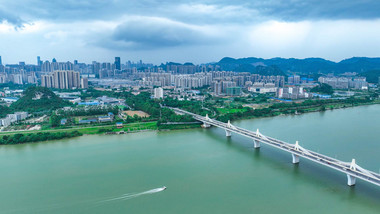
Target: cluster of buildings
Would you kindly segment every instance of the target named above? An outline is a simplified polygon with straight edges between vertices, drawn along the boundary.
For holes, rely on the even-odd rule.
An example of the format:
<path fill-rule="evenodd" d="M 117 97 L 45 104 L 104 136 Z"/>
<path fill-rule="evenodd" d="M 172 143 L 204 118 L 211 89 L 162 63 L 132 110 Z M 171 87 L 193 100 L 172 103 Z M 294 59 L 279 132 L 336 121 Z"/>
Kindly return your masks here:
<path fill-rule="evenodd" d="M 158 87 L 172 86 L 176 88 L 181 88 L 185 89 L 198 88 L 210 85 L 212 80 L 212 74 L 204 72 L 191 74 L 182 74 L 168 73 L 162 72 L 160 73 L 144 72 L 142 73 L 135 74 L 135 85 L 145 87 L 149 87 L 160 86 Z"/>
<path fill-rule="evenodd" d="M 21 61 L 19 64 L 3 65 L 0 58 L 0 83 L 12 82 L 16 84 L 23 84 L 28 83 L 35 84 L 39 84 L 44 87 L 62 89 L 87 88 L 89 83 L 93 85 L 98 85 L 104 87 L 133 87 L 148 88 L 154 91 L 154 98 L 162 98 L 163 94 L 163 89 L 173 89 L 183 92 L 184 96 L 186 91 L 206 87 L 211 87 L 213 95 L 218 96 L 238 96 L 242 94 L 242 89 L 245 88 L 254 93 L 275 93 L 278 97 L 295 99 L 308 98 L 313 95 L 305 92 L 304 88 L 309 88 L 314 87 L 317 83 L 312 79 L 294 75 L 289 76 L 286 81 L 284 76 L 265 75 L 253 74 L 246 72 L 221 71 L 221 68 L 217 65 L 195 65 L 191 63 L 182 64 L 169 62 L 165 64 L 155 65 L 141 61 L 135 62 L 127 61 L 124 65 L 119 57 L 115 57 L 114 63 L 106 62 L 99 62 L 93 61 L 91 64 L 79 63 L 77 59 L 72 62 L 58 62 L 55 58 L 51 61 L 44 61 L 38 56 L 36 65 L 28 65 Z M 368 83 L 364 77 L 355 77 L 356 74 L 352 74 L 338 77 L 332 76 L 320 77 L 317 82 L 331 85 L 334 89 L 368 89 Z M 76 97 L 75 102 L 79 102 Z"/>
<path fill-rule="evenodd" d="M 82 78 L 80 77 L 80 73 L 75 71 L 69 70 L 58 70 L 52 72 L 48 74 L 41 75 L 41 85 L 42 87 L 53 88 L 62 89 L 83 88 L 88 88 L 88 79 L 86 78 Z"/>
<path fill-rule="evenodd" d="M 303 99 L 312 98 L 313 96 L 312 94 L 305 91 L 303 87 L 297 86 L 289 86 L 291 87 L 279 88 L 276 91 L 276 97 L 283 99 Z"/>
<path fill-rule="evenodd" d="M 17 113 L 9 114 L 4 118 L 0 119 L 0 126 L 6 127 L 12 124 L 13 123 L 26 119 L 28 117 L 28 113 L 26 112 L 15 112 Z"/>
<path fill-rule="evenodd" d="M 22 72 L 14 73 L 10 73 L 10 74 L 3 72 L 4 73 L 0 73 L 0 84 L 3 83 L 13 82 L 15 84 L 36 84 L 38 80 L 38 79 L 35 72 L 31 72 L 27 73 L 23 71 Z"/>
<path fill-rule="evenodd" d="M 318 80 L 318 82 L 323 83 L 325 83 L 331 86 L 335 89 L 358 89 L 363 90 L 368 89 L 368 82 L 367 82 L 365 77 L 319 77 Z"/>

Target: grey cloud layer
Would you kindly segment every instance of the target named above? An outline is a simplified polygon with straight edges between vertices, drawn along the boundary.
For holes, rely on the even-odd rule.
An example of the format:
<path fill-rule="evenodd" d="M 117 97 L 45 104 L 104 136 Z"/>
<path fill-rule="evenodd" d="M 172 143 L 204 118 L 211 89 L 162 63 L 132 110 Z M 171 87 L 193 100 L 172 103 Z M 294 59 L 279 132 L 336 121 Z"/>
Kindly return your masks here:
<path fill-rule="evenodd" d="M 280 0 L 241 1 L 213 0 L 194 1 L 174 0 L 78 0 L 10 0 L 0 0 L 0 20 L 7 20 L 11 23 L 18 24 L 22 21 L 33 21 L 37 19 L 46 19 L 58 21 L 95 19 L 99 20 L 116 18 L 122 15 L 142 15 L 170 17 L 172 19 L 190 23 L 197 21 L 205 23 L 212 21 L 249 21 L 266 18 L 285 20 L 324 19 L 373 19 L 380 18 L 380 1 L 375 0 Z M 188 11 L 181 11 L 184 5 L 189 5 Z M 208 6 L 214 6 L 207 11 L 203 11 Z"/>
<path fill-rule="evenodd" d="M 195 60 L 213 59 L 225 56 L 241 57 L 254 55 L 262 57 L 288 56 L 293 57 L 325 56 L 339 58 L 344 56 L 363 55 L 377 56 L 380 44 L 378 40 L 380 16 L 380 0 L 374 0 L 198 0 L 32 0 L 0 0 L 0 23 L 6 21 L 16 27 L 16 30 L 9 26 L 0 29 L 2 38 L 8 42 L 0 43 L 0 48 L 9 54 L 13 53 L 15 59 L 19 60 L 20 54 L 19 49 L 27 47 L 28 51 L 22 52 L 26 55 L 38 55 L 43 53 L 67 55 L 71 57 L 72 52 L 78 53 L 76 57 L 87 57 L 91 60 L 106 53 L 132 57 L 138 54 L 155 59 L 164 59 L 171 56 L 173 60 L 180 58 L 199 57 Z M 24 23 L 25 28 L 21 28 Z"/>

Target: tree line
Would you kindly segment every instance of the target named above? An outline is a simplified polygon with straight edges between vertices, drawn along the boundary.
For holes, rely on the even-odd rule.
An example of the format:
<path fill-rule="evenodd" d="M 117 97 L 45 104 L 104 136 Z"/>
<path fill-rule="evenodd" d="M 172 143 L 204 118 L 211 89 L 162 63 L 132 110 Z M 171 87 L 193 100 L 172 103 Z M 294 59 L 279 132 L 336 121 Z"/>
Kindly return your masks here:
<path fill-rule="evenodd" d="M 5 135 L 1 138 L 0 139 L 0 145 L 5 145 L 20 144 L 24 143 L 35 142 L 53 140 L 76 137 L 83 135 L 79 132 L 77 131 L 73 131 L 71 132 L 42 132 L 26 134 L 20 134 L 22 133 L 11 135 Z"/>

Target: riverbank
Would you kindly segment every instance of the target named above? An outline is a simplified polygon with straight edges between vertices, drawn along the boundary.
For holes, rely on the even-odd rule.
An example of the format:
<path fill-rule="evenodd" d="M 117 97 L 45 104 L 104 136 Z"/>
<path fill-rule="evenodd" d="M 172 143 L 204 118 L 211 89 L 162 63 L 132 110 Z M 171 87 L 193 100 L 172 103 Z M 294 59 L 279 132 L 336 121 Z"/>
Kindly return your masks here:
<path fill-rule="evenodd" d="M 157 121 L 152 122 L 144 122 L 125 124 L 121 127 L 118 128 L 116 125 L 94 126 L 90 127 L 77 127 L 61 129 L 38 130 L 28 131 L 0 132 L 0 145 L 31 143 L 41 142 L 49 140 L 54 140 L 58 139 L 71 138 L 84 135 L 109 134 L 122 134 L 135 133 L 149 131 L 157 131 L 155 130 L 163 131 L 178 130 L 183 129 L 200 128 L 200 123 L 192 123 L 170 124 L 160 124 L 159 126 Z"/>
<path fill-rule="evenodd" d="M 83 134 L 77 131 L 73 131 L 71 132 L 42 132 L 25 134 L 17 133 L 19 134 L 9 135 L 5 135 L 1 138 L 0 139 L 0 145 L 10 145 L 28 143 L 41 142 L 45 141 L 56 140 L 76 137 L 84 135 Z"/>
<path fill-rule="evenodd" d="M 194 122 L 189 122 L 159 123 L 157 120 L 152 122 L 141 122 L 125 124 L 119 128 L 115 125 L 93 126 L 79 127 L 75 127 L 60 129 L 39 130 L 27 131 L 0 132 L 0 145 L 26 143 L 33 143 L 42 141 L 59 139 L 75 137 L 83 135 L 108 134 L 124 133 L 123 134 L 155 130 L 164 131 L 188 129 L 201 128 L 200 123 Z M 322 105 L 300 106 L 285 106 L 285 108 L 273 108 L 269 107 L 262 110 L 261 114 L 246 115 L 240 112 L 230 113 L 222 115 L 218 115 L 216 119 L 226 122 L 227 118 L 232 121 L 249 119 L 273 117 L 284 115 L 295 115 L 307 113 L 320 112 L 336 109 L 340 109 L 356 107 L 368 105 L 373 105 L 380 104 L 379 100 L 368 103 L 354 103 L 350 105 L 346 103 L 327 103 Z M 228 114 L 228 117 L 222 117 Z M 75 132 L 78 134 L 71 134 Z"/>
<path fill-rule="evenodd" d="M 328 110 L 347 108 L 362 106 L 380 104 L 380 100 L 363 100 L 352 102 L 348 102 L 345 100 L 320 100 L 316 101 L 306 101 L 302 103 L 277 103 L 265 108 L 259 109 L 249 109 L 244 112 L 239 112 L 216 115 L 216 119 L 224 122 L 237 120 L 252 119 L 257 118 L 272 117 L 282 115 L 295 115 L 307 113 L 318 112 L 322 112 Z"/>

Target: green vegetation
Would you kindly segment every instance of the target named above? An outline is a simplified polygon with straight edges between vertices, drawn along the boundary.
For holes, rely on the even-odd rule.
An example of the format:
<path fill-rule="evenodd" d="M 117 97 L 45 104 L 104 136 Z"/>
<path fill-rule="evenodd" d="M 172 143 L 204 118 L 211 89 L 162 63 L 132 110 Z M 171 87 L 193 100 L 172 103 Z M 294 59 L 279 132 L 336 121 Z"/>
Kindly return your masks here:
<path fill-rule="evenodd" d="M 2 118 L 6 116 L 8 114 L 12 112 L 12 111 L 9 107 L 0 105 L 0 118 Z"/>
<path fill-rule="evenodd" d="M 333 88 L 329 85 L 325 83 L 323 83 L 311 89 L 311 92 L 314 92 L 324 94 L 332 95 L 334 92 Z"/>
<path fill-rule="evenodd" d="M 24 131 L 4 132 L 0 132 L 0 136 L 7 135 L 15 135 L 20 133 L 24 134 L 31 133 L 40 133 L 38 132 L 44 133 L 51 132 L 49 133 L 68 132 L 77 131 L 82 134 L 97 134 L 107 132 L 111 132 L 122 131 L 129 132 L 145 130 L 156 130 L 157 128 L 157 123 L 158 122 L 154 121 L 152 122 L 132 123 L 124 124 L 123 127 L 118 129 L 115 124 L 109 125 L 105 125 L 97 126 L 91 125 L 79 127 L 75 126 L 76 127 L 68 127 L 53 129 L 42 130 Z"/>
<path fill-rule="evenodd" d="M 0 139 L 0 144 L 4 145 L 15 144 L 19 144 L 31 142 L 45 141 L 50 140 L 55 140 L 59 139 L 70 138 L 79 136 L 83 135 L 79 132 L 77 131 L 74 131 L 70 132 L 40 132 L 36 133 L 24 134 L 20 133 L 12 135 L 3 135 Z"/>
<path fill-rule="evenodd" d="M 247 108 L 247 111 L 243 112 L 237 112 L 233 113 L 221 114 L 217 115 L 216 118 L 221 121 L 226 122 L 229 120 L 241 119 L 245 118 L 266 117 L 275 116 L 283 114 L 287 114 L 304 113 L 318 111 L 324 111 L 327 109 L 342 108 L 361 105 L 380 103 L 376 100 L 372 100 L 369 96 L 362 98 L 356 98 L 352 97 L 347 99 L 337 99 L 315 100 L 307 100 L 301 103 L 277 103 L 265 108 L 259 109 L 255 109 Z"/>
<path fill-rule="evenodd" d="M 104 115 L 110 112 L 114 114 L 115 115 L 117 115 L 119 110 L 118 106 L 96 106 L 88 107 L 80 106 L 82 107 L 78 107 L 66 110 L 62 110 L 62 109 L 57 111 L 57 114 L 64 117 L 73 116 L 85 116 L 100 115 Z"/>
<path fill-rule="evenodd" d="M 201 124 L 162 124 L 159 126 L 159 130 L 179 130 L 184 129 L 197 128 L 201 127 Z"/>
<path fill-rule="evenodd" d="M 181 101 L 177 99 L 170 98 L 166 98 L 164 101 L 164 104 L 168 106 L 173 107 L 180 108 L 194 113 L 205 116 L 207 114 L 211 114 L 212 112 L 210 108 L 214 108 L 211 105 L 206 107 L 202 107 L 202 103 L 199 101 L 194 100 L 190 101 L 186 100 Z M 188 121 L 181 121 L 184 122 L 190 122 Z"/>
<path fill-rule="evenodd" d="M 360 74 L 360 76 L 366 77 L 366 79 L 369 83 L 373 83 L 377 84 L 379 83 L 380 71 L 380 70 L 370 70 L 372 71 L 368 71 Z"/>
<path fill-rule="evenodd" d="M 246 112 L 248 108 L 231 108 L 233 109 L 227 108 L 217 108 L 218 112 L 221 114 L 235 113 L 240 112 Z"/>
<path fill-rule="evenodd" d="M 188 115 L 179 115 L 175 114 L 172 110 L 167 108 L 162 108 L 159 103 L 163 101 L 161 100 L 150 99 L 150 94 L 146 92 L 143 92 L 138 95 L 134 95 L 130 93 L 126 94 L 126 101 L 127 105 L 134 109 L 143 111 L 149 114 L 151 120 L 158 120 L 159 127 L 161 123 L 172 122 L 190 122 L 195 120 L 190 116 Z M 127 121 L 136 120 L 138 119 L 136 118 L 128 117 Z"/>
<path fill-rule="evenodd" d="M 32 86 L 25 90 L 22 97 L 16 102 L 11 105 L 12 110 L 17 111 L 26 111 L 31 113 L 36 112 L 47 111 L 56 109 L 71 105 L 71 103 L 65 101 L 60 98 L 48 88 Z"/>
<path fill-rule="evenodd" d="M 82 93 L 81 98 L 81 99 L 92 98 L 90 97 L 95 98 L 103 96 L 114 97 L 119 97 L 120 95 L 120 93 L 116 93 L 115 91 L 111 90 L 102 90 L 102 91 L 94 89 L 95 88 L 90 88 L 86 90 L 86 93 Z"/>

